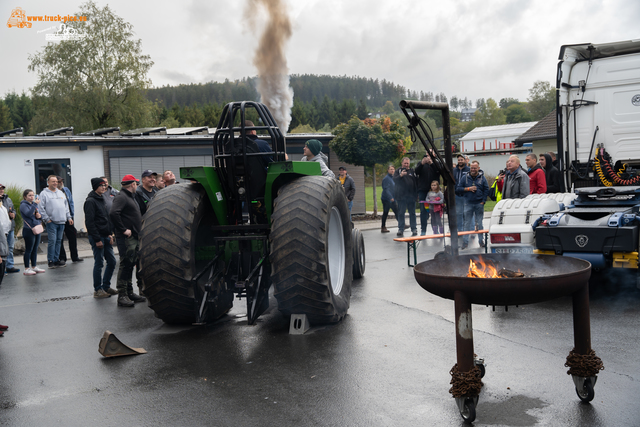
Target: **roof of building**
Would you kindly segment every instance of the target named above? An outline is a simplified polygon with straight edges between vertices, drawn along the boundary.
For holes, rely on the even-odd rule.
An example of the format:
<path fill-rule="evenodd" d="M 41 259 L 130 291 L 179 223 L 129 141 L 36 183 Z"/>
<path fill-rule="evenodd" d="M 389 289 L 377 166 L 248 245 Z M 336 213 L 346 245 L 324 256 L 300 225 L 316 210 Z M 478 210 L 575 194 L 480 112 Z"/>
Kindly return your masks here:
<path fill-rule="evenodd" d="M 527 122 L 525 123 L 521 123 L 502 125 L 495 126 L 477 127 L 459 140 L 464 141 L 468 141 L 499 138 L 513 136 L 515 138 L 525 133 L 529 129 L 534 126 L 537 122 Z"/>
<path fill-rule="evenodd" d="M 528 142 L 539 140 L 552 139 L 556 139 L 557 135 L 556 114 L 555 108 L 554 110 L 521 135 L 514 141 L 518 145 Z"/>

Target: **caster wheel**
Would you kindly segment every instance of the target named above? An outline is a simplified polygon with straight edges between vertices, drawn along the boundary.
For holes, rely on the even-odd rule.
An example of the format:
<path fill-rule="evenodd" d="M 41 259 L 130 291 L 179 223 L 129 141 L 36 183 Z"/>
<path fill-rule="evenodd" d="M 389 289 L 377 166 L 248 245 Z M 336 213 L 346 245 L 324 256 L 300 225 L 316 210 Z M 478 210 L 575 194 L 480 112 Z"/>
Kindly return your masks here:
<path fill-rule="evenodd" d="M 475 411 L 476 406 L 475 402 L 473 398 L 465 398 L 463 409 L 460 413 L 465 422 L 471 423 L 475 420 L 476 416 L 476 409 Z"/>
<path fill-rule="evenodd" d="M 485 366 L 484 364 L 480 362 L 476 362 L 475 364 L 480 370 L 480 375 L 482 379 L 485 375 L 486 371 Z"/>
<path fill-rule="evenodd" d="M 581 390 L 576 387 L 576 392 L 578 396 L 582 402 L 588 403 L 592 401 L 594 397 L 594 390 L 593 385 L 590 379 L 586 379 Z"/>

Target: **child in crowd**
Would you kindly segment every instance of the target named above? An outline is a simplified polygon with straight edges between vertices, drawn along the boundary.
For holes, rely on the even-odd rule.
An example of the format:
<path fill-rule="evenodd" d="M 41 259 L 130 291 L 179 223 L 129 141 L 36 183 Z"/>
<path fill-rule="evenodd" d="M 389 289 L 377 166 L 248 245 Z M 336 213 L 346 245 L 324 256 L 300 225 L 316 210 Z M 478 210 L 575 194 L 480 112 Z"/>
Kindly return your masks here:
<path fill-rule="evenodd" d="M 444 234 L 444 227 L 442 222 L 443 202 L 444 197 L 438 181 L 434 179 L 431 183 L 430 191 L 428 192 L 426 200 L 429 204 L 429 209 L 431 212 L 431 223 L 434 234 Z"/>

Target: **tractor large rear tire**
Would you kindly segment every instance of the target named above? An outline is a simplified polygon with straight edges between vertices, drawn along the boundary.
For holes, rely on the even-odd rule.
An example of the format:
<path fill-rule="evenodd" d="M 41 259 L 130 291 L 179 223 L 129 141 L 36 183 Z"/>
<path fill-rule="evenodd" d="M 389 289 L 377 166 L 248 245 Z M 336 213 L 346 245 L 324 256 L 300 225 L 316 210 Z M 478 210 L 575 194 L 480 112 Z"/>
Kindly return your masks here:
<path fill-rule="evenodd" d="M 191 279 L 213 258 L 205 256 L 197 260 L 195 248 L 212 247 L 210 226 L 218 224 L 203 186 L 197 184 L 171 185 L 157 193 L 145 215 L 140 236 L 140 274 L 143 284 L 144 293 L 157 316 L 165 322 L 173 324 L 192 323 L 196 320 L 197 308 Z M 203 321 L 209 322 L 223 314 L 208 310 Z M 226 312 L 230 306 L 227 300 L 234 298 L 225 294 L 218 297 L 228 305 Z"/>
<path fill-rule="evenodd" d="M 272 280 L 279 310 L 286 316 L 305 313 L 312 324 L 336 323 L 347 314 L 350 302 L 353 267 L 353 256 L 350 219 L 347 201 L 339 181 L 319 176 L 310 176 L 297 179 L 281 188 L 275 201 L 272 217 L 271 250 Z"/>

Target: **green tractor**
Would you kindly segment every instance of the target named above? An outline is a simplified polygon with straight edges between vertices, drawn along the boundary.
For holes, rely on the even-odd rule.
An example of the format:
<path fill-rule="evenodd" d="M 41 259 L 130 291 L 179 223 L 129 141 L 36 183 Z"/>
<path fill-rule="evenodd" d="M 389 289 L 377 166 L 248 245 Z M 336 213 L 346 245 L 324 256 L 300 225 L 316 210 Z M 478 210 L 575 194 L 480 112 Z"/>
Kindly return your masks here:
<path fill-rule="evenodd" d="M 257 102 L 235 102 L 225 106 L 213 140 L 214 166 L 180 167 L 180 178 L 191 183 L 170 186 L 158 192 L 145 215 L 140 235 L 139 274 L 149 305 L 163 322 L 174 324 L 186 323 L 203 324 L 216 320 L 232 308 L 235 297 L 246 300 L 248 324 L 252 324 L 269 306 L 269 290 L 272 284 L 279 309 L 285 316 L 306 315 L 311 324 L 336 323 L 346 315 L 350 302 L 352 279 L 362 277 L 365 267 L 364 241 L 360 232 L 353 228 L 344 192 L 338 180 L 322 176 L 318 162 L 286 161 L 285 139 L 268 109 Z M 251 130 L 262 133 L 272 151 L 260 151 Z M 262 126 L 245 127 L 245 117 L 253 110 L 259 115 Z"/>

